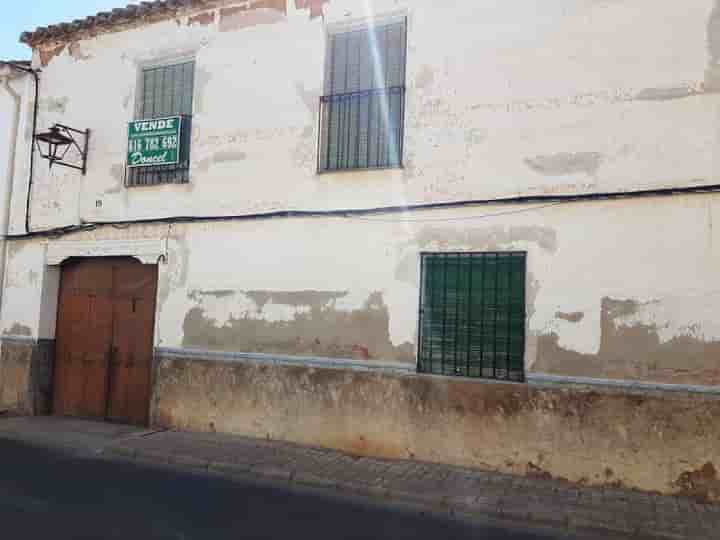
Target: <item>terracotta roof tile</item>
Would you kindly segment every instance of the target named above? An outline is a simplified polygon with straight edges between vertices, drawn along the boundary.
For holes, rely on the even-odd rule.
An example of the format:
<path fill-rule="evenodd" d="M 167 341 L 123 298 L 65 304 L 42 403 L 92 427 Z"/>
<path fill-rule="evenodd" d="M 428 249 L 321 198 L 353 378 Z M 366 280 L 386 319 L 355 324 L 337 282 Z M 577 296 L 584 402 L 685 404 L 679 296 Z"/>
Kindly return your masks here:
<path fill-rule="evenodd" d="M 31 46 L 44 41 L 69 37 L 73 34 L 85 31 L 98 29 L 102 27 L 108 28 L 118 24 L 129 23 L 139 18 L 158 15 L 164 15 L 171 16 L 180 8 L 216 3 L 211 0 L 157 0 L 153 1 L 147 1 L 103 12 L 67 23 L 62 23 L 45 27 L 39 27 L 32 31 L 21 33 L 20 41 Z"/>

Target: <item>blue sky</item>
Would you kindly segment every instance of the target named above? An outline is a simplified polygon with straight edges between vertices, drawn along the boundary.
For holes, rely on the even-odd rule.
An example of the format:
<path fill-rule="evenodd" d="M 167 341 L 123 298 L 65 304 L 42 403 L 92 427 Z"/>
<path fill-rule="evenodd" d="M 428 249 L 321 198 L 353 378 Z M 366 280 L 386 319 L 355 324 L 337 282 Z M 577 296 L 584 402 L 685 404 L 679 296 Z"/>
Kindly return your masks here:
<path fill-rule="evenodd" d="M 129 4 L 138 3 L 131 0 L 0 0 L 3 4 L 3 12 L 0 18 L 0 59 L 5 60 L 29 59 L 31 55 L 30 47 L 19 43 L 19 36 L 24 31 L 32 30 L 39 26 L 45 26 L 62 22 L 68 22 L 114 8 L 123 7 Z"/>

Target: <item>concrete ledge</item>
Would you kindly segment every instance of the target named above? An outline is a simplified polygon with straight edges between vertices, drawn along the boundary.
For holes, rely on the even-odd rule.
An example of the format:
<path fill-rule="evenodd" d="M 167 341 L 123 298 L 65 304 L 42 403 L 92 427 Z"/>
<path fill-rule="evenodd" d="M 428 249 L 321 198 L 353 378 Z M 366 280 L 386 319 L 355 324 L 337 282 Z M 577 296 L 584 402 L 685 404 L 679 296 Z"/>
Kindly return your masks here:
<path fill-rule="evenodd" d="M 296 356 L 275 354 L 214 351 L 196 349 L 174 348 L 155 348 L 156 358 L 184 358 L 231 363 L 246 363 L 250 362 L 258 364 L 297 366 L 325 368 L 336 368 L 363 371 L 374 371 L 411 374 L 416 372 L 416 365 L 397 362 L 379 361 L 361 361 L 349 359 L 318 357 Z"/>
<path fill-rule="evenodd" d="M 4 342 L 13 343 L 36 344 L 40 341 L 38 339 L 31 336 L 17 335 L 2 335 L 0 338 L 0 343 L 6 343 Z"/>
<path fill-rule="evenodd" d="M 663 393 L 700 394 L 720 397 L 720 386 L 687 385 L 623 380 L 603 379 L 552 375 L 539 373 L 528 373 L 527 378 L 528 384 L 538 387 L 595 387 L 644 393 L 652 392 Z"/>
<path fill-rule="evenodd" d="M 298 366 L 331 369 L 346 369 L 346 370 L 414 375 L 418 375 L 416 365 L 396 362 L 380 361 L 363 361 L 339 358 L 299 356 L 259 353 L 213 351 L 197 349 L 173 348 L 155 348 L 156 359 L 171 358 L 195 359 L 203 361 L 212 361 L 228 363 L 250 363 L 283 366 Z M 527 384 L 538 388 L 549 387 L 598 388 L 639 393 L 699 394 L 720 397 L 720 386 L 687 385 L 626 380 L 606 379 L 555 375 L 529 372 L 526 376 Z M 481 384 L 502 384 L 515 385 L 523 383 L 490 379 L 446 376 L 430 374 L 422 374 L 422 376 L 437 379 L 466 380 Z"/>

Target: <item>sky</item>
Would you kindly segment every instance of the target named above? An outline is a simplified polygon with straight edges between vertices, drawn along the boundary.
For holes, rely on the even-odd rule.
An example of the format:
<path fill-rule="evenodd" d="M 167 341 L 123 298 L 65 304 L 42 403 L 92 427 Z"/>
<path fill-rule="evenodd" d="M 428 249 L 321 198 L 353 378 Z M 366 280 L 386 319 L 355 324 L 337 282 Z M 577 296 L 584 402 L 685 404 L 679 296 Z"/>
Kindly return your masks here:
<path fill-rule="evenodd" d="M 135 3 L 140 3 L 130 0 L 0 0 L 3 4 L 3 11 L 0 17 L 0 60 L 17 60 L 30 59 L 31 51 L 26 45 L 19 43 L 19 37 L 22 32 L 33 30 L 39 26 L 46 26 L 63 22 L 70 22 L 75 19 L 83 18 L 101 12 Z"/>

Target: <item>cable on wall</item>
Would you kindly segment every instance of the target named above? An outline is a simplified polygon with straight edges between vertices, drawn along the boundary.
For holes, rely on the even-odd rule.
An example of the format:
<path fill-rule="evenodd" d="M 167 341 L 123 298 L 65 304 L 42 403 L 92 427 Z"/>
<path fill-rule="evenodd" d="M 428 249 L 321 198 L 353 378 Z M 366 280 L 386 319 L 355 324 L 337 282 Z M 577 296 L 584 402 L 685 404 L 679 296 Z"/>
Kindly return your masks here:
<path fill-rule="evenodd" d="M 532 195 L 493 199 L 456 201 L 452 202 L 380 207 L 361 209 L 347 209 L 320 211 L 314 210 L 298 210 L 276 211 L 263 213 L 207 216 L 173 216 L 112 221 L 97 221 L 54 228 L 22 234 L 6 235 L 6 239 L 11 240 L 41 237 L 55 237 L 92 230 L 105 226 L 126 226 L 136 224 L 185 223 L 227 221 L 242 221 L 299 218 L 324 218 L 331 217 L 357 219 L 364 218 L 366 222 L 371 221 L 400 223 L 408 222 L 455 221 L 487 218 L 533 211 L 575 202 L 615 200 L 650 197 L 662 197 L 720 192 L 720 184 L 704 185 L 616 192 L 552 195 Z M 474 216 L 465 216 L 453 218 L 402 218 L 391 220 L 371 219 L 370 216 L 448 209 L 503 205 L 515 205 L 519 204 L 540 205 L 517 210 Z"/>

